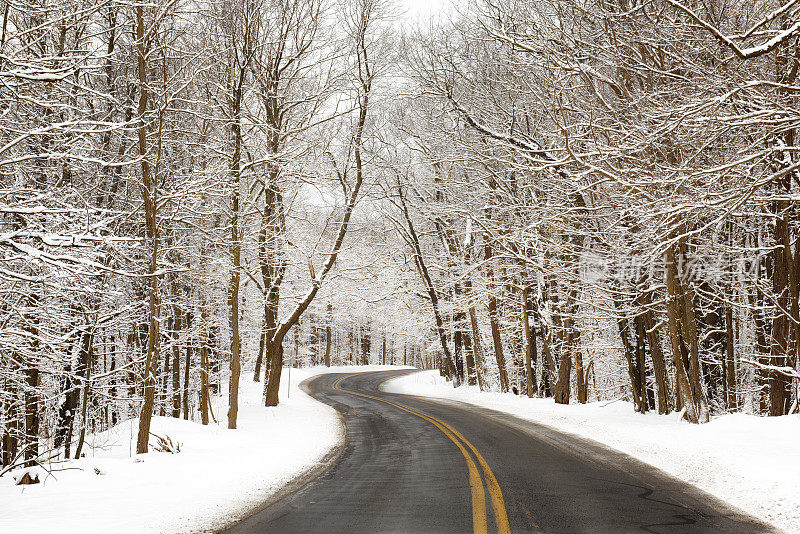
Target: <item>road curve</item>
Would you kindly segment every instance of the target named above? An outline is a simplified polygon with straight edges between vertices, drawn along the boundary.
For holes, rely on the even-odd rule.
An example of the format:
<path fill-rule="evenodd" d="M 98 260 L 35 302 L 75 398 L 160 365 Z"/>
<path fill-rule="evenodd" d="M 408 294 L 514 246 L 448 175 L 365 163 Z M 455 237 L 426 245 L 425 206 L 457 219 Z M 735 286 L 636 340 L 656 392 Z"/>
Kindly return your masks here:
<path fill-rule="evenodd" d="M 388 371 L 356 374 L 327 374 L 312 379 L 305 385 L 310 395 L 342 412 L 346 427 L 346 443 L 339 459 L 326 472 L 294 492 L 269 505 L 225 531 L 231 534 L 358 533 L 473 533 L 535 532 L 556 533 L 743 533 L 776 532 L 772 527 L 733 509 L 717 499 L 646 464 L 594 442 L 566 434 L 501 413 L 456 402 L 379 392 L 379 383 L 410 371 Z"/>

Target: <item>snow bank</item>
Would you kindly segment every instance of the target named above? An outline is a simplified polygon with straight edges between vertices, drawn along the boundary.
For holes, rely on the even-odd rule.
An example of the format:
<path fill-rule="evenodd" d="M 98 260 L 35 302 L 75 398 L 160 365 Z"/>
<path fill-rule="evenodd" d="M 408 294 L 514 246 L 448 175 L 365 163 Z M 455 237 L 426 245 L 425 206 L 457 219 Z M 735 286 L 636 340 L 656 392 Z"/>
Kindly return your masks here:
<path fill-rule="evenodd" d="M 153 419 L 151 432 L 181 443 L 181 452 L 177 454 L 153 452 L 138 456 L 134 454 L 138 419 L 127 421 L 107 432 L 88 437 L 83 459 L 52 465 L 54 472 L 39 471 L 42 484 L 15 487 L 11 474 L 0 477 L 0 532 L 165 533 L 205 532 L 220 528 L 257 507 L 293 478 L 314 467 L 343 440 L 343 427 L 333 408 L 312 399 L 298 388 L 299 382 L 313 375 L 329 372 L 355 372 L 389 367 L 362 367 L 295 369 L 283 372 L 280 405 L 276 408 L 267 409 L 261 405 L 262 384 L 254 383 L 242 373 L 238 430 L 227 430 L 227 394 L 216 398 L 213 407 L 218 423 L 205 426 L 195 422 L 159 417 Z M 291 390 L 285 386 L 291 377 Z"/>
<path fill-rule="evenodd" d="M 769 521 L 788 532 L 800 532 L 800 419 L 797 415 L 771 418 L 739 414 L 721 416 L 704 425 L 693 425 L 679 420 L 676 415 L 636 414 L 631 404 L 623 402 L 558 405 L 551 399 L 530 399 L 509 394 L 481 392 L 474 386 L 465 386 L 455 389 L 434 371 L 424 371 L 391 380 L 383 385 L 384 391 L 452 399 L 512 414 L 518 417 L 597 441 L 637 458 L 710 493 L 759 518 Z"/>

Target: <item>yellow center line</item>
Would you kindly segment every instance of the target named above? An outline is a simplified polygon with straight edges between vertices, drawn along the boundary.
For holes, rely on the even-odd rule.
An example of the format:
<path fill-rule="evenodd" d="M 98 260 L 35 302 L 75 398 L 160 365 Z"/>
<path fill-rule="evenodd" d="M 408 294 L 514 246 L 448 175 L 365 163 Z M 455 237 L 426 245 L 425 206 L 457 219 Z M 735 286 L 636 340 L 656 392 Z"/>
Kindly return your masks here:
<path fill-rule="evenodd" d="M 498 531 L 498 534 L 509 534 L 511 533 L 501 489 L 493 473 L 488 464 L 478 450 L 456 430 L 442 420 L 442 424 L 452 432 L 470 448 L 475 455 L 483 470 L 487 483 L 487 487 L 489 491 Z"/>
<path fill-rule="evenodd" d="M 415 415 L 432 423 L 444 433 L 459 449 L 467 462 L 469 475 L 469 479 L 473 508 L 473 534 L 486 534 L 488 531 L 485 504 L 485 494 L 483 484 L 477 467 L 467 451 L 461 443 L 455 438 L 453 434 L 438 421 L 429 416 L 414 411 L 410 408 L 393 403 L 373 396 L 339 388 L 340 381 L 355 375 L 350 375 L 341 378 L 333 383 L 333 389 L 348 393 L 354 395 L 379 401 L 396 407 L 404 411 Z"/>
<path fill-rule="evenodd" d="M 484 473 L 492 502 L 498 534 L 510 534 L 510 529 L 501 490 L 497 481 L 487 462 L 474 446 L 463 435 L 448 424 L 434 417 L 406 406 L 373 396 L 340 388 L 339 384 L 344 380 L 361 373 L 341 377 L 333 383 L 333 389 L 382 402 L 391 405 L 428 421 L 438 427 L 459 449 L 467 462 L 473 502 L 473 529 L 475 533 L 483 533 L 487 532 L 484 491 L 482 481 L 474 462 L 469 454 L 461 443 L 462 440 L 475 455 Z"/>

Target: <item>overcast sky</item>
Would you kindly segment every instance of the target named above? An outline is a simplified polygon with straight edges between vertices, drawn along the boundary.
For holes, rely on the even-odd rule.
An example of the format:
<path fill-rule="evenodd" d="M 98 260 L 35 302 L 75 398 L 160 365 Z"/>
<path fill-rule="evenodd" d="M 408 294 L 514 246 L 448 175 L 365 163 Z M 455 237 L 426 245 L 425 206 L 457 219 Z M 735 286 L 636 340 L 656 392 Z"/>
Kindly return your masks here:
<path fill-rule="evenodd" d="M 442 10 L 451 0 L 401 0 L 401 3 L 407 11 L 407 16 L 411 19 L 428 16 L 436 13 Z"/>

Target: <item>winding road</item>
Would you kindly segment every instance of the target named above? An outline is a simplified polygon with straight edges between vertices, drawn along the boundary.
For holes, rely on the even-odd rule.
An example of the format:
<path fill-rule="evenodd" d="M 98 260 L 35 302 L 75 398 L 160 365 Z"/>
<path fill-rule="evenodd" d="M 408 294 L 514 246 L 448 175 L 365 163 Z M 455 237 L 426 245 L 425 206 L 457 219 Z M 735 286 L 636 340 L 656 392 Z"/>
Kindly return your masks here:
<path fill-rule="evenodd" d="M 501 413 L 456 402 L 380 392 L 380 383 L 410 371 L 386 371 L 350 375 L 328 374 L 309 380 L 304 387 L 313 397 L 336 408 L 344 417 L 347 439 L 341 454 L 327 471 L 276 502 L 271 503 L 226 531 L 231 534 L 260 533 L 491 533 L 526 532 L 565 533 L 745 533 L 774 532 L 773 528 L 733 509 L 717 499 L 650 466 L 599 444 Z"/>

